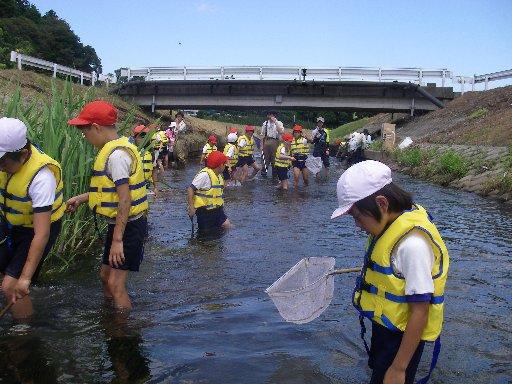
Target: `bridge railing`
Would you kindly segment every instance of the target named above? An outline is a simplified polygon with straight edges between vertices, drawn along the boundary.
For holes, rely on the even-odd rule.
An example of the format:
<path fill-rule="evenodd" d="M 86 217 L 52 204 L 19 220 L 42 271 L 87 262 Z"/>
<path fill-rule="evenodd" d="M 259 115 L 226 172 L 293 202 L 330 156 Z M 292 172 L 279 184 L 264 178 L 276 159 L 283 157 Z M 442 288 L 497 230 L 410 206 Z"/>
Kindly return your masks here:
<path fill-rule="evenodd" d="M 95 72 L 89 73 L 85 72 L 72 68 L 63 66 L 56 63 L 33 57 L 26 55 L 13 51 L 11 51 L 10 62 L 17 62 L 17 69 L 22 70 L 23 65 L 26 65 L 46 70 L 53 71 L 53 77 L 56 77 L 57 73 L 66 75 L 81 79 L 79 83 L 83 84 L 84 80 L 90 81 L 92 85 L 98 80 L 98 76 Z"/>
<path fill-rule="evenodd" d="M 474 85 L 478 83 L 485 83 L 485 90 L 488 90 L 488 83 L 491 81 L 501 80 L 509 78 L 512 78 L 512 69 L 507 70 L 480 75 L 475 75 L 471 77 L 465 76 L 455 76 L 453 79 L 454 82 L 461 84 L 461 93 L 464 94 L 464 84 L 472 84 L 472 91 L 474 91 Z"/>
<path fill-rule="evenodd" d="M 356 67 L 306 67 L 252 66 L 225 66 L 221 67 L 152 67 L 132 69 L 133 68 L 121 69 L 121 77 L 126 77 L 129 81 L 135 78 L 143 78 L 147 81 L 166 80 L 232 80 L 301 80 L 338 81 L 350 80 L 357 81 L 412 81 L 422 85 L 424 78 L 431 78 L 440 79 L 443 87 L 446 80 L 452 78 L 452 73 L 446 69 L 401 68 L 391 69 Z"/>

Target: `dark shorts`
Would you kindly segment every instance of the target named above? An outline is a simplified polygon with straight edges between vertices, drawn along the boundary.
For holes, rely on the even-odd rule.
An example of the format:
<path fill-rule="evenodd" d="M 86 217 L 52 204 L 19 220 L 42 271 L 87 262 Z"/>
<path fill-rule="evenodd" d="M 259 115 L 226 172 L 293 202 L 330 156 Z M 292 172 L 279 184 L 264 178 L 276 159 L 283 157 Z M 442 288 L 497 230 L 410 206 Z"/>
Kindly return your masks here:
<path fill-rule="evenodd" d="M 239 156 L 238 161 L 236 165 L 237 169 L 238 167 L 242 167 L 245 165 L 251 166 L 255 161 L 252 155 L 248 156 Z"/>
<path fill-rule="evenodd" d="M 34 236 L 34 229 L 21 227 L 16 226 L 11 229 L 10 234 L 10 241 L 8 246 L 7 242 L 1 245 L 0 256 L 0 272 L 11 277 L 18 279 L 20 276 L 26 261 L 32 240 Z M 34 274 L 32 277 L 32 281 L 36 281 L 44 261 L 51 249 L 60 233 L 62 224 L 62 220 L 58 220 L 51 224 L 49 238 L 40 261 Z"/>
<path fill-rule="evenodd" d="M 370 354 L 368 364 L 372 371 L 372 375 L 370 384 L 382 383 L 385 374 L 387 370 L 391 365 L 398 351 L 403 336 L 403 332 L 392 331 L 372 321 L 372 332 Z M 421 341 L 412 358 L 406 370 L 406 378 L 405 383 L 410 384 L 414 383 L 414 378 L 420 361 L 424 346 L 424 341 Z"/>
<path fill-rule="evenodd" d="M 287 180 L 288 178 L 288 168 L 286 167 L 275 167 L 275 168 L 277 172 L 277 176 L 279 181 Z"/>
<path fill-rule="evenodd" d="M 223 172 L 223 176 L 224 180 L 230 180 L 231 178 L 231 173 L 229 171 L 228 167 L 225 167 L 224 171 Z M 232 167 L 232 172 L 236 172 L 236 167 Z"/>
<path fill-rule="evenodd" d="M 165 146 L 159 153 L 158 159 L 161 160 L 165 159 L 163 158 L 168 154 L 168 150 Z"/>
<path fill-rule="evenodd" d="M 139 271 L 139 267 L 142 261 L 144 253 L 144 241 L 147 231 L 147 219 L 143 216 L 138 219 L 127 223 L 123 237 L 123 249 L 125 260 L 123 264 L 116 269 L 135 271 Z M 115 224 L 109 224 L 102 261 L 102 264 L 109 265 L 109 256 Z"/>
<path fill-rule="evenodd" d="M 292 167 L 297 168 L 300 170 L 302 170 L 306 168 L 306 164 L 305 160 L 307 159 L 307 156 L 302 156 L 298 159 L 300 160 L 293 160 L 292 163 Z"/>
<path fill-rule="evenodd" d="M 220 228 L 227 219 L 227 217 L 224 212 L 223 206 L 216 208 L 208 210 L 204 208 L 199 208 L 196 210 L 196 214 L 198 226 L 199 231 L 206 231 L 211 229 Z"/>

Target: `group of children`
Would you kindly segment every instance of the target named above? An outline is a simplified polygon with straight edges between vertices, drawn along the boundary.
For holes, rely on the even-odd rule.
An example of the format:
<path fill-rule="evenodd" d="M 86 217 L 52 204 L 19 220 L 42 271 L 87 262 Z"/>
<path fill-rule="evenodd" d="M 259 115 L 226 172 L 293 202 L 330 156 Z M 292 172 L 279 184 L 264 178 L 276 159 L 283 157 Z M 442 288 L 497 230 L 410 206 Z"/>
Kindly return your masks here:
<path fill-rule="evenodd" d="M 148 175 L 155 172 L 143 160 L 149 158 L 124 136 L 119 136 L 116 129 L 117 109 L 105 101 L 96 101 L 86 105 L 77 117 L 68 121 L 69 125 L 80 129 L 85 139 L 99 150 L 94 163 L 88 192 L 70 198 L 65 202 L 62 193 L 63 183 L 60 164 L 42 152 L 27 139 L 27 128 L 21 120 L 6 118 L 0 119 L 0 180 L 2 231 L 0 254 L 0 271 L 3 275 L 2 290 L 8 302 L 14 304 L 11 310 L 14 318 L 21 319 L 30 316 L 33 308 L 28 295 L 31 282 L 36 278 L 44 259 L 58 236 L 64 212 L 74 212 L 82 203 L 87 203 L 94 214 L 102 215 L 108 221 L 108 230 L 103 253 L 100 277 L 105 297 L 113 299 L 115 308 L 121 311 L 131 310 L 131 302 L 126 289 L 128 271 L 138 271 L 142 260 L 147 224 L 146 215 L 148 208 L 146 186 Z M 411 196 L 393 183 L 390 169 L 384 164 L 370 160 L 355 164 L 343 173 L 337 183 L 338 206 L 331 218 L 348 214 L 354 218 L 356 225 L 369 234 L 362 271 L 353 294 L 353 304 L 359 312 L 362 325 L 365 317 L 372 321 L 371 348 L 367 348 L 372 375 L 371 383 L 412 383 L 426 340 L 438 343 L 443 321 L 444 291 L 449 262 L 447 249 L 436 227 L 423 207 L 413 203 Z M 254 149 L 253 127 L 247 126 L 243 135 L 235 139 L 236 133 L 231 131 L 224 154 L 212 147 L 205 159 L 206 166 L 198 172 L 187 191 L 189 217 L 196 216 L 200 227 L 232 227 L 223 210 L 224 170 L 242 169 L 241 179 L 254 178 L 260 168 L 252 156 Z M 277 175 L 281 180 L 281 188 L 287 188 L 284 172 L 294 161 L 299 172 L 302 159 L 299 155 L 309 140 L 301 134 L 301 127 L 295 126 L 292 135 L 284 133 L 276 154 Z M 150 131 L 144 127 L 136 127 L 135 140 L 139 140 Z M 253 167 L 253 173 L 247 177 L 249 167 Z"/>

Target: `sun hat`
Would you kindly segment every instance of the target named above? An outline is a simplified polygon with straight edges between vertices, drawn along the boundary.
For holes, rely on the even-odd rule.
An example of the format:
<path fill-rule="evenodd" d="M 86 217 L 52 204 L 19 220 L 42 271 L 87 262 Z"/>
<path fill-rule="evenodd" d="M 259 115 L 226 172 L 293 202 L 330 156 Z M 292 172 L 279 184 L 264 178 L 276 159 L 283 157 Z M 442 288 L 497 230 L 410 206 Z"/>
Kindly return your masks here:
<path fill-rule="evenodd" d="M 214 144 L 218 143 L 217 142 L 217 140 L 215 136 L 214 135 L 210 135 L 208 139 L 208 141 Z"/>
<path fill-rule="evenodd" d="M 317 121 L 322 121 L 320 122 L 325 123 L 325 119 L 323 117 L 319 116 L 320 117 L 317 117 L 316 121 L 319 122 Z"/>
<path fill-rule="evenodd" d="M 391 171 L 388 166 L 380 162 L 372 160 L 367 160 L 354 164 L 344 172 L 340 177 L 337 183 L 337 189 L 338 207 L 331 216 L 331 220 L 345 214 L 350 210 L 353 204 L 371 195 L 392 182 Z"/>
<path fill-rule="evenodd" d="M 27 143 L 27 129 L 24 123 L 18 119 L 12 118 L 4 117 L 0 119 L 0 158 L 4 156 L 8 152 L 14 152 L 18 151 L 24 147 Z"/>
<path fill-rule="evenodd" d="M 245 131 L 254 131 L 254 127 L 252 126 L 246 126 L 245 129 Z"/>
<path fill-rule="evenodd" d="M 234 127 L 232 128 L 231 128 L 229 132 L 230 134 L 233 133 L 238 134 L 238 129 Z"/>
<path fill-rule="evenodd" d="M 117 119 L 117 115 L 118 111 L 113 105 L 107 102 L 103 101 L 95 101 L 87 104 L 84 107 L 77 117 L 68 121 L 66 124 L 76 126 L 89 125 L 94 123 L 100 125 L 108 126 L 116 124 Z"/>
<path fill-rule="evenodd" d="M 237 134 L 235 133 L 230 133 L 227 137 L 228 142 L 236 142 L 237 140 Z"/>
<path fill-rule="evenodd" d="M 302 126 L 298 125 L 295 125 L 293 128 L 294 133 L 296 131 L 302 132 L 303 129 Z"/>
<path fill-rule="evenodd" d="M 225 163 L 228 159 L 229 158 L 222 153 L 223 152 L 217 151 L 212 151 L 208 156 L 206 160 L 206 163 L 209 168 L 213 169 Z"/>
<path fill-rule="evenodd" d="M 282 138 L 284 141 L 291 142 L 293 140 L 293 136 L 292 135 L 288 133 L 284 133 L 283 135 L 282 133 Z"/>
<path fill-rule="evenodd" d="M 139 134 L 143 132 L 145 132 L 146 127 L 143 125 L 139 125 L 134 128 L 133 133 L 135 135 Z"/>

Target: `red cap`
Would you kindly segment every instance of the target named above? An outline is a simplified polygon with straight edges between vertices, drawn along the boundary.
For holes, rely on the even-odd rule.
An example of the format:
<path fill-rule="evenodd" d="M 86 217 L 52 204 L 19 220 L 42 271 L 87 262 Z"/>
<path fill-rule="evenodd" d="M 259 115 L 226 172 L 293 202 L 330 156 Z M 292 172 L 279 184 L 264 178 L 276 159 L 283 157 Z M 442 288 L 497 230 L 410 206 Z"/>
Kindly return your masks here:
<path fill-rule="evenodd" d="M 209 168 L 213 169 L 225 163 L 228 159 L 229 158 L 222 153 L 223 152 L 217 151 L 212 151 L 208 156 L 206 160 L 206 163 Z"/>
<path fill-rule="evenodd" d="M 254 127 L 252 126 L 246 126 L 245 129 L 245 131 L 254 131 Z"/>
<path fill-rule="evenodd" d="M 282 133 L 282 138 L 284 141 L 291 142 L 293 140 L 293 136 L 292 135 L 288 133 L 284 133 L 283 135 Z"/>
<path fill-rule="evenodd" d="M 230 133 L 237 133 L 238 135 L 238 129 L 236 128 L 231 128 L 229 132 Z"/>
<path fill-rule="evenodd" d="M 294 133 L 296 131 L 302 132 L 303 128 L 299 125 L 295 125 L 293 128 Z"/>
<path fill-rule="evenodd" d="M 117 119 L 117 115 L 118 111 L 113 105 L 107 102 L 103 101 L 95 101 L 85 105 L 84 107 L 77 117 L 67 122 L 68 125 L 80 126 L 85 125 L 90 125 L 94 123 L 100 125 L 108 126 L 116 124 Z"/>
<path fill-rule="evenodd" d="M 143 125 L 139 125 L 134 128 L 133 133 L 135 135 L 139 134 L 145 130 L 147 128 Z"/>
<path fill-rule="evenodd" d="M 217 139 L 214 137 L 216 136 L 210 135 L 208 139 L 208 141 L 215 144 L 217 143 Z"/>

